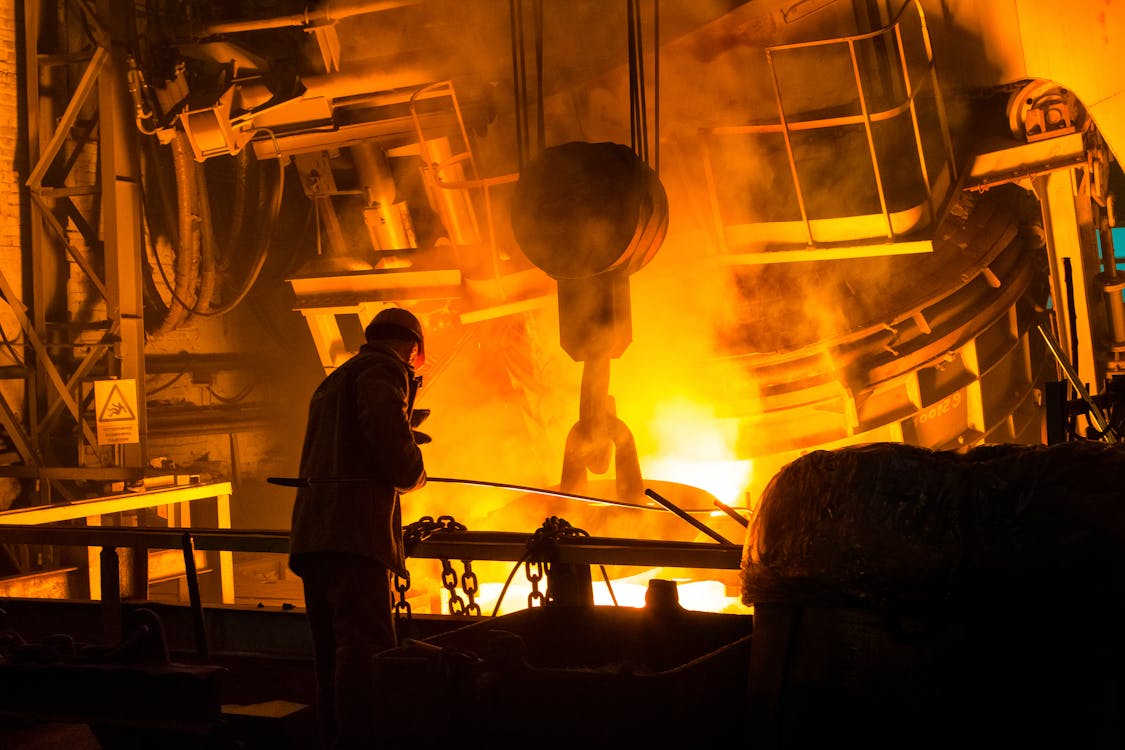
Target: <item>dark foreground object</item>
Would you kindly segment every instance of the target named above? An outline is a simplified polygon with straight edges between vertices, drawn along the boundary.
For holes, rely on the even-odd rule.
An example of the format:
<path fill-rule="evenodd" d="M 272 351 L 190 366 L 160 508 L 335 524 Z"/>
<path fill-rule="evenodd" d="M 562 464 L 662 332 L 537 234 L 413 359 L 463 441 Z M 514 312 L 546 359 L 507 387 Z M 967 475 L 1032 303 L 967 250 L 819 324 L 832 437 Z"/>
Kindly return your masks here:
<path fill-rule="evenodd" d="M 743 735 L 752 616 L 687 611 L 675 605 L 640 608 L 542 606 L 486 620 L 378 655 L 375 672 L 388 693 L 379 701 L 387 711 L 390 737 L 417 738 L 421 726 L 428 742 L 475 736 L 495 747 L 631 747 L 641 740 L 720 741 Z"/>
<path fill-rule="evenodd" d="M 987 446 L 964 453 L 936 452 L 895 443 L 810 453 L 781 470 L 765 491 L 743 550 L 743 600 L 756 606 L 747 722 L 761 747 L 941 747 L 1104 748 L 1125 746 L 1125 448 L 1090 441 L 1048 446 Z"/>

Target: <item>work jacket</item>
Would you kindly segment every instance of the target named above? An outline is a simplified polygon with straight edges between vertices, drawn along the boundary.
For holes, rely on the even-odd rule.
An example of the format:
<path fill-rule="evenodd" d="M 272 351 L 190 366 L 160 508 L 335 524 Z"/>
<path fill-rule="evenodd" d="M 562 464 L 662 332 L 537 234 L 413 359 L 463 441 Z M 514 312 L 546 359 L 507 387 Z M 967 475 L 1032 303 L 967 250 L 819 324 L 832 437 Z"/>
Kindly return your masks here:
<path fill-rule="evenodd" d="M 426 479 L 421 451 L 415 441 L 410 422 L 417 385 L 413 370 L 384 343 L 365 343 L 357 354 L 326 377 L 311 397 L 299 475 L 315 480 L 336 479 L 352 480 L 336 482 L 316 481 L 298 489 L 292 516 L 290 547 L 290 567 L 300 574 L 302 555 L 332 550 L 367 557 L 401 575 L 406 575 L 399 494 L 422 487 Z"/>

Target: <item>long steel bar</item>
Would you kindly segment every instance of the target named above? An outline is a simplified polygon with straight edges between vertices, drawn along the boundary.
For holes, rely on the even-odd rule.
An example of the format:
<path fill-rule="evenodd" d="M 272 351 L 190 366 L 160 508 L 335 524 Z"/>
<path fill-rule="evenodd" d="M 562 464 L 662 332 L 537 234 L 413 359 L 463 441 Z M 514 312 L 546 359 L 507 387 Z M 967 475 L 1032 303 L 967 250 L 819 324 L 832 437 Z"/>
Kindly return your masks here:
<path fill-rule="evenodd" d="M 882 212 L 887 225 L 887 239 L 893 241 L 894 237 L 893 225 L 891 219 L 880 169 L 871 121 L 869 114 L 867 100 L 854 42 L 849 42 L 848 47 L 862 115 L 864 128 L 871 161 L 876 188 Z"/>
<path fill-rule="evenodd" d="M 201 528 L 159 528 L 106 526 L 92 527 L 0 525 L 0 543 L 94 547 L 103 546 L 160 549 L 182 549 L 183 533 L 190 532 L 197 550 L 219 550 L 287 554 L 289 549 L 289 533 L 281 530 L 236 530 Z M 741 547 L 722 544 L 601 537 L 570 537 L 556 540 L 555 562 L 571 564 L 617 564 L 650 567 L 672 567 L 740 570 Z M 514 532 L 479 531 L 442 531 L 419 543 L 411 551 L 411 558 L 516 561 L 523 559 L 533 534 Z"/>
<path fill-rule="evenodd" d="M 660 510 L 653 506 L 595 497 L 522 485 L 464 478 L 444 477 L 427 477 L 427 483 L 447 483 L 503 489 L 601 504 L 651 510 Z M 363 483 L 381 480 L 373 477 L 268 477 L 267 482 L 280 486 L 300 487 L 318 484 L 347 483 Z"/>
<path fill-rule="evenodd" d="M 30 508 L 17 509 L 0 512 L 0 523 L 11 525 L 32 525 L 85 518 L 112 513 L 230 495 L 232 490 L 229 481 L 205 484 L 187 485 L 145 492 L 131 493 Z"/>
<path fill-rule="evenodd" d="M 1117 436 L 1109 424 L 1105 415 L 1092 398 L 1077 372 L 1062 352 L 1060 346 L 1042 323 L 1037 323 L 1036 327 L 1068 380 L 1088 407 L 1090 418 L 1107 443 L 1117 443 Z"/>
<path fill-rule="evenodd" d="M 194 539 L 191 533 L 184 533 L 181 538 L 181 544 L 185 567 L 185 575 L 189 596 L 189 601 L 192 613 L 193 630 L 198 654 L 205 663 L 209 662 L 209 653 L 207 633 L 202 604 L 194 553 L 195 549 Z"/>
<path fill-rule="evenodd" d="M 31 190 L 39 190 L 42 179 L 59 152 L 88 98 L 95 89 L 102 68 L 109 58 L 109 51 L 102 47 L 96 47 L 73 96 L 58 123 L 50 141 L 43 151 L 25 183 Z"/>
<path fill-rule="evenodd" d="M 644 493 L 655 500 L 681 518 L 708 536 L 725 545 L 732 546 L 738 546 L 717 532 L 696 519 L 670 501 L 660 495 L 650 488 L 647 488 Z"/>
<path fill-rule="evenodd" d="M 60 243 L 65 249 L 67 254 L 82 270 L 98 291 L 103 300 L 108 296 L 105 283 L 92 265 L 89 259 L 70 242 L 65 229 L 47 204 L 43 197 L 35 192 L 31 192 L 29 197 L 39 210 L 39 214 L 44 222 L 52 231 Z"/>
<path fill-rule="evenodd" d="M 419 4 L 420 0 L 352 0 L 343 2 L 308 4 L 304 11 L 290 14 L 258 19 L 216 22 L 203 27 L 207 35 L 225 34 L 291 27 L 312 28 L 334 25 L 337 21 L 358 15 L 380 12 Z"/>
<path fill-rule="evenodd" d="M 41 339 L 18 296 L 5 275 L 0 271 L 0 292 L 9 303 L 9 308 L 17 319 L 28 341 L 32 346 L 38 358 L 38 366 L 47 376 L 54 388 L 59 399 L 63 400 L 88 442 L 93 445 L 97 444 L 96 436 L 88 424 L 82 419 L 80 407 L 72 396 L 62 376 L 54 364 L 45 342 Z"/>

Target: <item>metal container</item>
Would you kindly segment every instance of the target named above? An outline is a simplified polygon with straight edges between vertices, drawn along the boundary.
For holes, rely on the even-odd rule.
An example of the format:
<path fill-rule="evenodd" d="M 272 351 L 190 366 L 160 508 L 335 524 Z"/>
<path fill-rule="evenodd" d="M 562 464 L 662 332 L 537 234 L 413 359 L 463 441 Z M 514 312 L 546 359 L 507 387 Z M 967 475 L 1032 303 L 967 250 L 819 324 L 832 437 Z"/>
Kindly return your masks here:
<path fill-rule="evenodd" d="M 752 615 L 697 612 L 682 609 L 665 587 L 661 596 L 650 586 L 649 604 L 645 608 L 541 606 L 486 620 L 424 640 L 407 642 L 376 657 L 375 666 L 384 730 L 397 738 L 428 741 L 480 735 L 494 742 L 534 741 L 537 746 L 589 741 L 683 738 L 720 740 L 732 737 L 745 713 L 752 624 Z"/>

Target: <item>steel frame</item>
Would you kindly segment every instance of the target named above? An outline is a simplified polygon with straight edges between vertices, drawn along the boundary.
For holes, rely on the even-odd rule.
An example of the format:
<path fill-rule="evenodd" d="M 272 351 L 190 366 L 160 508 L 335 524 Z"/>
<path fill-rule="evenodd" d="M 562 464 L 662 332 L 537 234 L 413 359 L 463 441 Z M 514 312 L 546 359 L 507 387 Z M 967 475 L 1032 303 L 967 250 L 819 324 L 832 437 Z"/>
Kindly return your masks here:
<path fill-rule="evenodd" d="M 23 23 L 29 156 L 26 184 L 30 208 L 30 246 L 24 256 L 25 294 L 19 294 L 11 280 L 0 270 L 0 291 L 9 302 L 27 341 L 24 404 L 12 404 L 0 393 L 0 420 L 24 464 L 0 468 L 0 476 L 30 476 L 39 480 L 39 501 L 49 504 L 53 487 L 66 501 L 75 499 L 61 481 L 89 479 L 88 464 L 98 439 L 84 416 L 84 386 L 93 374 L 134 378 L 142 388 L 144 374 L 140 268 L 142 245 L 139 172 L 128 126 L 133 118 L 101 115 L 124 105 L 121 53 L 111 43 L 121 29 L 108 26 L 104 19 L 119 27 L 127 17 L 118 0 L 99 0 L 97 6 L 78 0 L 59 4 L 48 2 L 25 3 Z M 104 318 L 73 326 L 68 302 L 64 326 L 48 320 L 49 301 L 66 298 L 67 288 L 50 271 L 71 261 L 83 273 L 89 285 L 101 298 L 94 310 L 104 309 Z M 46 441 L 65 409 L 78 429 L 73 463 L 49 467 L 54 458 L 46 450 Z M 116 447 L 112 459 L 101 458 L 97 463 L 135 468 L 121 474 L 133 477 L 144 465 L 145 412 L 143 395 L 135 405 L 142 439 L 140 444 Z M 93 184 L 81 184 L 75 168 L 95 121 L 97 129 L 98 168 Z M 72 51 L 64 29 L 45 26 L 59 8 L 79 21 L 92 44 Z M 60 68 L 86 61 L 76 85 L 67 88 Z M 57 89 L 65 89 L 65 109 L 52 129 L 49 124 L 58 99 Z M 72 198 L 92 197 L 87 217 Z M 98 274 L 94 259 L 100 251 L 104 256 L 105 276 Z M 87 247 L 77 248 L 68 235 L 73 227 Z M 41 43 L 54 38 L 58 48 L 41 49 Z M 82 335 L 84 330 L 101 332 L 94 341 Z"/>

